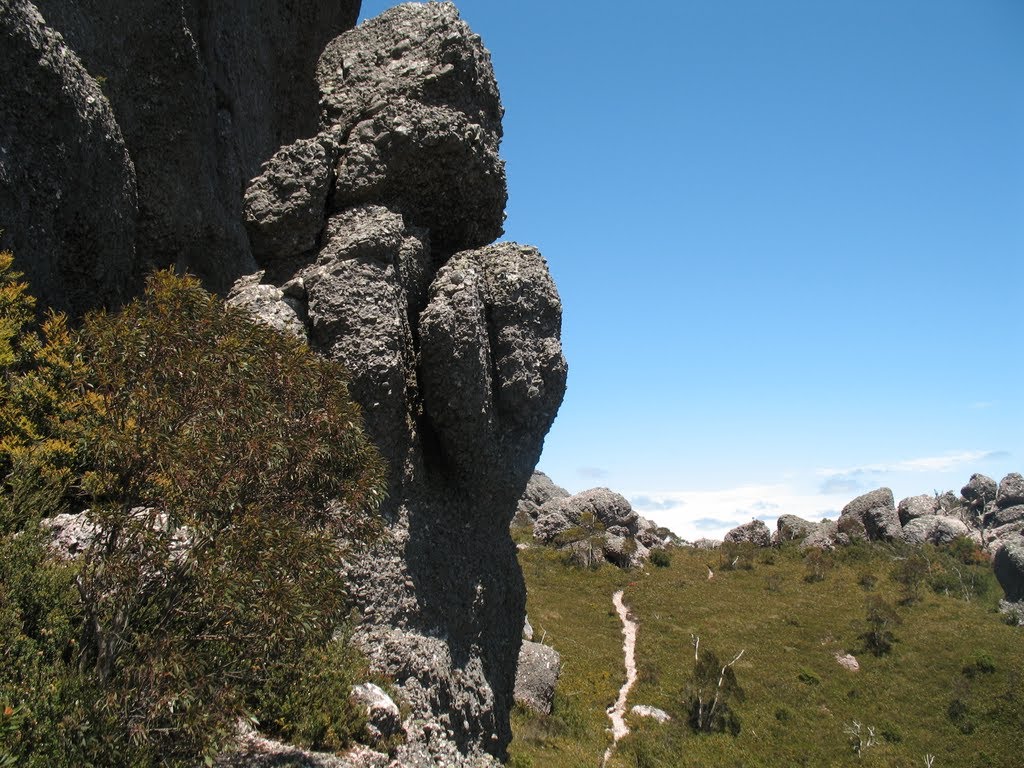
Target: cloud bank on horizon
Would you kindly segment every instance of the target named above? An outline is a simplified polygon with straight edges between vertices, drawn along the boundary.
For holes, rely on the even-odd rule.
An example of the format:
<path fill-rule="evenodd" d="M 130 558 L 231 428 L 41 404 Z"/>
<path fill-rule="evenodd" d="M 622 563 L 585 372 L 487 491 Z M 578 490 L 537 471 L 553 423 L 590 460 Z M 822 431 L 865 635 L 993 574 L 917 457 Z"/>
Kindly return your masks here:
<path fill-rule="evenodd" d="M 714 490 L 639 491 L 625 494 L 637 512 L 670 529 L 683 538 L 690 541 L 701 538 L 721 539 L 730 529 L 755 519 L 762 520 L 774 531 L 779 515 L 792 514 L 811 521 L 836 518 L 844 507 L 857 495 L 881 486 L 893 487 L 897 502 L 906 496 L 959 489 L 979 467 L 1001 466 L 1011 456 L 1008 451 L 964 451 L 839 469 L 820 468 L 803 476 L 794 475 L 779 483 L 741 486 Z M 997 482 L 1007 470 L 1000 468 L 995 478 Z M 945 482 L 929 488 L 927 483 Z"/>

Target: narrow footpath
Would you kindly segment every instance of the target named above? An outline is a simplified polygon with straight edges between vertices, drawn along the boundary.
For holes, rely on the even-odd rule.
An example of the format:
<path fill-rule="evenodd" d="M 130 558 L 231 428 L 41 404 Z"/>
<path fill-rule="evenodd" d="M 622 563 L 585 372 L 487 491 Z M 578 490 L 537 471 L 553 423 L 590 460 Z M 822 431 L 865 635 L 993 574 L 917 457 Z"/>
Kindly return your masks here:
<path fill-rule="evenodd" d="M 623 591 L 619 590 L 613 596 L 612 600 L 623 626 L 622 632 L 624 637 L 623 648 L 626 673 L 626 680 L 620 689 L 618 697 L 614 705 L 607 710 L 611 725 L 610 729 L 613 738 L 613 742 L 604 753 L 603 766 L 607 764 L 618 741 L 629 733 L 629 729 L 625 722 L 625 716 L 628 693 L 636 682 L 637 675 L 635 659 L 635 648 L 637 632 L 637 624 L 629 616 L 629 612 L 623 601 Z"/>

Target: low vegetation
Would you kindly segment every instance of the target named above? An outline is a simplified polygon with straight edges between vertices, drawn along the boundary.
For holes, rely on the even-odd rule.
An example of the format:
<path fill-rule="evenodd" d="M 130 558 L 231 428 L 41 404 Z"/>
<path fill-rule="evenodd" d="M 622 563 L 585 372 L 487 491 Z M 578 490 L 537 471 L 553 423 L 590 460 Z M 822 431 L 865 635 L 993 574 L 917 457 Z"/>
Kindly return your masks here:
<path fill-rule="evenodd" d="M 982 554 L 965 541 L 949 547 L 912 550 L 863 545 L 809 557 L 794 546 L 753 552 L 712 553 L 682 548 L 674 549 L 668 566 L 624 573 L 611 566 L 592 571 L 564 567 L 549 551 L 527 548 L 520 555 L 529 591 L 528 607 L 534 627 L 543 626 L 547 641 L 561 653 L 565 667 L 551 718 L 518 714 L 514 722 L 513 765 L 540 768 L 594 768 L 609 741 L 605 708 L 613 702 L 624 677 L 621 628 L 612 611 L 612 591 L 625 586 L 625 601 L 640 624 L 637 646 L 638 681 L 628 702 L 662 708 L 674 719 L 664 724 L 630 715 L 631 734 L 620 742 L 609 764 L 614 768 L 809 766 L 925 766 L 1019 766 L 1024 747 L 1024 636 L 995 611 L 1000 591 Z M 701 695 L 706 714 L 720 680 L 729 715 L 711 728 L 698 727 L 710 719 L 693 717 L 695 696 Z M 714 663 L 694 664 L 695 639 L 719 655 Z M 859 669 L 851 670 L 838 663 L 848 653 L 857 658 Z M 708 558 L 720 558 L 713 577 L 708 579 Z M 575 728 L 554 727 L 560 718 L 573 720 Z"/>
<path fill-rule="evenodd" d="M 117 314 L 93 313 L 74 331 L 62 316 L 51 315 L 35 327 L 32 301 L 6 253 L 0 257 L 0 678 L 0 766 L 193 766 L 212 757 L 229 742 L 239 718 L 262 722 L 263 728 L 319 747 L 340 748 L 360 729 L 359 717 L 345 696 L 360 662 L 339 637 L 349 611 L 341 568 L 346 548 L 372 540 L 379 527 L 373 512 L 381 497 L 383 467 L 361 430 L 359 410 L 349 396 L 343 371 L 284 335 L 254 324 L 201 289 L 196 280 L 161 271 L 149 279 L 145 295 Z M 72 562 L 56 559 L 40 526 L 41 519 L 86 510 L 96 544 Z"/>

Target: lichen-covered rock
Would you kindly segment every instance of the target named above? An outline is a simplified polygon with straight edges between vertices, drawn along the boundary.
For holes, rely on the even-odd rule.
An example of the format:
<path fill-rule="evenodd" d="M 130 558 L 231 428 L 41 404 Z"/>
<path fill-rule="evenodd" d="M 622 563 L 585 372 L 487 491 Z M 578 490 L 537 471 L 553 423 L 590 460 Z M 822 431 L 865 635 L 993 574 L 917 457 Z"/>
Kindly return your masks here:
<path fill-rule="evenodd" d="M 787 514 L 782 514 L 777 521 L 777 532 L 776 537 L 779 542 L 796 541 L 802 540 L 812 533 L 818 524 L 805 520 L 795 515 Z"/>
<path fill-rule="evenodd" d="M 995 552 L 993 559 L 993 568 L 996 576 L 1004 591 L 1006 602 L 1017 602 L 1024 601 L 1024 536 L 1017 535 L 1004 540 Z"/>
<path fill-rule="evenodd" d="M 96 305 L 119 305 L 141 286 L 143 267 L 136 250 L 137 190 L 135 169 L 108 98 L 65 41 L 27 0 L 11 0 L 0 4 L 0 177 L 0 249 L 11 250 L 36 295 L 45 305 L 78 314 Z"/>
<path fill-rule="evenodd" d="M 754 520 L 750 522 L 736 527 L 725 534 L 724 542 L 745 542 L 753 544 L 760 547 L 766 547 L 771 545 L 771 533 L 764 522 L 759 520 Z"/>
<path fill-rule="evenodd" d="M 1017 505 L 1024 504 L 1024 477 L 1019 473 L 1009 473 L 1000 481 L 996 497 L 996 503 L 999 508 L 1004 508 Z"/>
<path fill-rule="evenodd" d="M 937 514 L 939 509 L 939 505 L 938 501 L 934 495 L 924 494 L 906 498 L 900 501 L 898 507 L 898 514 L 900 523 L 905 526 L 910 520 Z"/>
<path fill-rule="evenodd" d="M 640 567 L 649 555 L 649 550 L 633 538 L 609 534 L 604 537 L 601 548 L 604 558 L 608 561 L 620 568 L 625 569 Z"/>
<path fill-rule="evenodd" d="M 524 706 L 540 714 L 551 714 L 555 689 L 561 670 L 560 654 L 552 648 L 546 645 L 524 640 L 519 654 L 514 691 L 515 700 Z"/>
<path fill-rule="evenodd" d="M 452 3 L 407 4 L 396 7 L 332 41 L 323 52 L 316 70 L 321 93 L 322 128 L 335 128 L 342 136 L 331 205 L 334 210 L 368 202 L 380 202 L 403 212 L 417 225 L 429 228 L 435 248 L 448 253 L 483 246 L 501 235 L 506 197 L 505 169 L 499 155 L 502 109 L 488 52 L 460 18 Z"/>
<path fill-rule="evenodd" d="M 958 519 L 936 515 L 931 515 L 912 519 L 902 529 L 902 539 L 910 544 L 918 544 L 931 543 L 936 545 L 949 543 L 960 537 L 966 537 L 970 535 L 970 530 L 967 525 Z"/>
<path fill-rule="evenodd" d="M 638 516 L 624 497 L 606 488 L 595 488 L 570 496 L 549 500 L 540 508 L 534 530 L 534 537 L 543 542 L 548 543 L 555 541 L 560 534 L 573 527 L 579 525 L 585 514 L 589 515 L 604 528 L 622 528 L 632 537 L 638 530 Z"/>
<path fill-rule="evenodd" d="M 50 543 L 53 550 L 58 556 L 64 559 L 72 559 L 85 553 L 93 543 L 97 537 L 99 530 L 95 524 L 90 521 L 87 514 L 83 513 L 72 514 L 64 513 L 40 521 L 41 527 L 49 533 L 52 538 Z"/>
<path fill-rule="evenodd" d="M 963 499 L 974 505 L 983 507 L 987 503 L 995 500 L 997 493 L 997 483 L 991 478 L 979 473 L 974 473 L 970 478 L 968 482 L 961 490 L 961 495 Z"/>
<path fill-rule="evenodd" d="M 303 340 L 307 338 L 304 296 L 304 288 L 299 281 L 283 288 L 261 282 L 264 272 L 259 272 L 238 280 L 227 297 L 227 303 L 244 311 L 269 326 Z"/>

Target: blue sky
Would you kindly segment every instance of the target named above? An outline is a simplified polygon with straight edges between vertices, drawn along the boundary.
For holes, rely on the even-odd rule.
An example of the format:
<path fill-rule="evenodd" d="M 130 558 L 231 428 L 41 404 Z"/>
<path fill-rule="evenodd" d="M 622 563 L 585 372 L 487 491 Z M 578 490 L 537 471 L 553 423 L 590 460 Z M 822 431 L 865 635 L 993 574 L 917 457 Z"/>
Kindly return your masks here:
<path fill-rule="evenodd" d="M 996 477 L 1024 468 L 1024 5 L 1014 0 L 718 0 L 637 3 L 464 0 L 455 4 L 491 52 L 506 111 L 503 149 L 510 184 L 506 238 L 541 247 L 564 300 L 563 343 L 571 374 L 565 399 L 539 466 L 571 492 L 602 484 L 625 494 L 641 512 L 687 537 L 718 536 L 734 524 L 790 512 L 813 518 L 834 514 L 855 495 L 886 484 L 900 497 L 960 487 L 974 471 Z M 363 19 L 395 3 L 363 2 Z"/>

